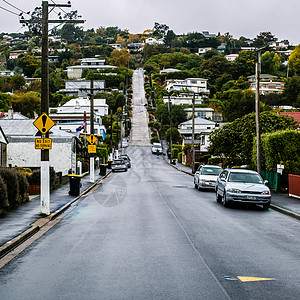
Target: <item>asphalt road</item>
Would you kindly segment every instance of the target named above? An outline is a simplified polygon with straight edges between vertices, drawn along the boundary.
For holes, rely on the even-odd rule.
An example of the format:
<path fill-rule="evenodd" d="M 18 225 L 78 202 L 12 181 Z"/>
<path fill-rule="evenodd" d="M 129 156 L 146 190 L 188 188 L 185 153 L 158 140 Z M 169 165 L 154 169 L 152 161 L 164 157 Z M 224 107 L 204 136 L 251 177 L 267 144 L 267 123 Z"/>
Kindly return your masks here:
<path fill-rule="evenodd" d="M 132 160 L 133 167 L 126 172 L 114 173 L 96 190 L 80 202 L 76 208 L 54 227 L 17 257 L 0 270 L 0 299 L 191 299 L 299 299 L 300 291 L 300 267 L 299 263 L 300 235 L 300 223 L 273 210 L 265 211 L 258 207 L 247 207 L 237 206 L 228 209 L 217 203 L 213 192 L 199 192 L 193 188 L 192 177 L 176 170 L 164 162 L 162 158 L 151 154 L 151 146 L 132 146 L 126 149 Z M 271 278 L 274 280 L 242 282 L 237 276 Z"/>

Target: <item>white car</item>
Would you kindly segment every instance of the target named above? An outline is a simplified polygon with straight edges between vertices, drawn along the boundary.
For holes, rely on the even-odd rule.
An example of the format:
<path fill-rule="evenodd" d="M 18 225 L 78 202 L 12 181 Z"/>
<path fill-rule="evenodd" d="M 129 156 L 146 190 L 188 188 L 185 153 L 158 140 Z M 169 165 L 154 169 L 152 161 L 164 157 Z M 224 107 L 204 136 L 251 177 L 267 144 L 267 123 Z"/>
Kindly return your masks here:
<path fill-rule="evenodd" d="M 220 166 L 212 165 L 201 165 L 195 173 L 194 176 L 194 184 L 195 188 L 199 190 L 204 189 L 215 189 L 217 179 L 219 175 L 223 170 Z"/>
<path fill-rule="evenodd" d="M 162 147 L 160 143 L 153 143 L 152 150 L 152 154 L 162 154 Z"/>

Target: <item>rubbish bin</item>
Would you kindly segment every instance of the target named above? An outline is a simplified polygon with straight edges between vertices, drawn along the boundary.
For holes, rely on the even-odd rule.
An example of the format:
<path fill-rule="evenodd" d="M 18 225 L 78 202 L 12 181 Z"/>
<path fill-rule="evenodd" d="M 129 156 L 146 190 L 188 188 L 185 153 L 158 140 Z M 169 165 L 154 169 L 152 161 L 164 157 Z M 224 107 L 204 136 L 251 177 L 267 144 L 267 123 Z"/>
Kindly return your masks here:
<path fill-rule="evenodd" d="M 107 168 L 110 169 L 111 169 L 111 165 L 113 161 L 114 160 L 108 160 L 107 163 Z"/>
<path fill-rule="evenodd" d="M 69 195 L 75 196 L 79 196 L 80 194 L 80 189 L 82 185 L 81 184 L 81 175 L 77 175 L 71 174 L 67 176 L 71 177 L 70 178 L 70 186 Z"/>
<path fill-rule="evenodd" d="M 176 159 L 172 159 L 172 164 L 175 165 L 176 165 Z"/>
<path fill-rule="evenodd" d="M 106 173 L 107 165 L 105 164 L 100 164 L 100 171 L 99 175 L 106 175 Z"/>

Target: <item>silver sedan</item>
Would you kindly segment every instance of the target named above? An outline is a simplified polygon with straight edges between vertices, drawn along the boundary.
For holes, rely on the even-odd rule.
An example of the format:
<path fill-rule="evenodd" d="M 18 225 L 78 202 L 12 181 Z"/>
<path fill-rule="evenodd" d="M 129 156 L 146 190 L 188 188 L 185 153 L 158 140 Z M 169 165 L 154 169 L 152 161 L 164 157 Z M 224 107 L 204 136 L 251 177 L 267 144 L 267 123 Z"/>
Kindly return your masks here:
<path fill-rule="evenodd" d="M 264 182 L 261 176 L 256 172 L 251 170 L 241 169 L 225 169 L 219 176 L 217 180 L 216 187 L 216 200 L 221 203 L 226 207 L 230 206 L 230 204 L 234 202 L 238 202 L 258 204 L 262 205 L 264 209 L 268 209 L 270 205 L 271 201 L 271 194 L 270 190 L 266 185 L 267 181 Z"/>

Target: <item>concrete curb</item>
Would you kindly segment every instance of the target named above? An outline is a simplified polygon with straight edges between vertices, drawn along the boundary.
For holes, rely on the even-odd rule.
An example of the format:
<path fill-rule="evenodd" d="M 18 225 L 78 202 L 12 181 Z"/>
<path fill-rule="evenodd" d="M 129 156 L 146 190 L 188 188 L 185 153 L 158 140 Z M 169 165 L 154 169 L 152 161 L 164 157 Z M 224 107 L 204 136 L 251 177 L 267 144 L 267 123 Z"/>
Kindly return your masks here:
<path fill-rule="evenodd" d="M 2 245 L 1 244 L 0 251 L 0 258 L 4 257 L 5 255 L 18 246 L 24 242 L 36 233 L 44 226 L 54 219 L 70 207 L 73 203 L 77 201 L 83 196 L 86 194 L 97 185 L 104 179 L 113 172 L 110 170 L 102 177 L 96 181 L 89 187 L 84 191 L 77 197 L 64 205 L 57 210 L 50 214 L 49 216 L 43 217 L 34 222 L 29 229 L 28 229 L 16 237 Z"/>
<path fill-rule="evenodd" d="M 298 220 L 300 220 L 300 214 L 297 213 L 282 207 L 271 203 L 270 208 L 271 208 L 281 213 L 289 216 Z M 180 171 L 189 175 L 193 176 L 193 174 L 184 170 L 182 170 L 175 166 L 169 163 L 169 162 L 164 155 L 163 157 L 164 161 L 171 166 L 179 171 Z"/>
<path fill-rule="evenodd" d="M 300 221 L 300 214 L 297 213 L 289 210 L 280 206 L 276 205 L 271 203 L 270 207 L 275 210 L 283 214 L 287 215 Z"/>

